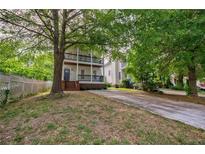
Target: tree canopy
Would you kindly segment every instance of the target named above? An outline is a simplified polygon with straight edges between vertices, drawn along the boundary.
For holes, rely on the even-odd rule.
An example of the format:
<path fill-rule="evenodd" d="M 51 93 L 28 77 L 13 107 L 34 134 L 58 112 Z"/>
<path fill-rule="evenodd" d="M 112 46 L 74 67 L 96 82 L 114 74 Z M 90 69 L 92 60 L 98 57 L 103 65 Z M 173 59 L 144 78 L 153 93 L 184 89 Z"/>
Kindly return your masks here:
<path fill-rule="evenodd" d="M 188 81 L 189 93 L 191 95 L 197 95 L 196 80 L 201 78 L 204 74 L 205 48 L 205 34 L 204 36 L 205 28 L 204 30 L 205 22 L 205 10 L 147 10 L 145 11 L 133 11 L 133 14 L 135 14 L 138 20 L 135 24 L 136 29 L 135 38 L 135 43 L 129 55 L 128 60 L 128 71 L 132 74 L 137 77 L 143 75 L 147 76 L 155 74 L 155 78 L 162 76 L 168 75 L 168 78 L 171 74 L 178 73 L 186 75 L 189 79 Z"/>
<path fill-rule="evenodd" d="M 46 51 L 38 51 L 36 54 L 33 50 L 35 49 L 32 49 L 32 51 L 27 51 L 25 52 L 21 50 L 25 49 L 21 46 L 25 46 L 22 43 L 13 41 L 1 41 L 0 44 L 0 71 L 5 73 L 8 74 L 14 74 L 31 78 L 42 80 L 52 80 L 53 63 L 53 59 L 52 52 Z"/>

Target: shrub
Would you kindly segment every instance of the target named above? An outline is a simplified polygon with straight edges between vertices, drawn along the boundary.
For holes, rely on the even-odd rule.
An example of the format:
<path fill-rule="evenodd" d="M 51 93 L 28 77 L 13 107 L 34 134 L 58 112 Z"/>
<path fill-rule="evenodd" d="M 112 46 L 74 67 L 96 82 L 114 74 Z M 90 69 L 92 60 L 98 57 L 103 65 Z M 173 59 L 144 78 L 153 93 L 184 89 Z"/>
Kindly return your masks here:
<path fill-rule="evenodd" d="M 122 80 L 122 82 L 121 86 L 124 88 L 133 88 L 133 84 L 130 79 L 124 79 L 126 80 Z"/>
<path fill-rule="evenodd" d="M 172 88 L 173 86 L 173 85 L 170 80 L 169 78 L 165 80 L 167 81 L 164 83 L 164 87 L 167 88 Z"/>
<path fill-rule="evenodd" d="M 133 86 L 134 89 L 137 89 L 142 90 L 142 84 L 140 83 L 134 83 Z"/>
<path fill-rule="evenodd" d="M 163 82 L 161 81 L 157 81 L 156 84 L 159 88 L 163 88 Z"/>
<path fill-rule="evenodd" d="M 157 91 L 158 88 L 157 83 L 157 79 L 156 75 L 152 72 L 145 72 L 147 71 L 143 72 L 143 70 L 139 76 L 138 75 L 138 80 L 140 81 L 142 85 L 142 89 L 145 91 Z"/>
<path fill-rule="evenodd" d="M 117 84 L 114 85 L 115 88 L 119 88 L 120 86 Z"/>
<path fill-rule="evenodd" d="M 157 87 L 158 88 L 156 83 L 150 80 L 149 81 L 142 83 L 142 87 L 144 91 L 156 91 Z"/>
<path fill-rule="evenodd" d="M 184 90 L 184 87 L 177 85 L 176 86 L 172 86 L 171 89 L 176 90 Z"/>
<path fill-rule="evenodd" d="M 186 93 L 186 95 L 190 95 L 191 93 L 190 87 L 186 84 L 184 87 L 184 89 Z"/>
<path fill-rule="evenodd" d="M 106 86 L 107 88 L 113 86 L 109 83 L 106 83 Z"/>

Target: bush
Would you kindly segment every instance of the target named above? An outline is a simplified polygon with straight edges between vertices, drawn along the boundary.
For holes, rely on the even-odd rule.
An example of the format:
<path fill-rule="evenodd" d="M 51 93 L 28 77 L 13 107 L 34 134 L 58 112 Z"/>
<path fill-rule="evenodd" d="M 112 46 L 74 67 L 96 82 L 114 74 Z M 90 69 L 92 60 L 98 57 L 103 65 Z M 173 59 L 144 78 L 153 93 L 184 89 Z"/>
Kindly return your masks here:
<path fill-rule="evenodd" d="M 134 89 L 142 90 L 143 88 L 142 89 L 142 84 L 140 83 L 134 83 L 133 86 Z"/>
<path fill-rule="evenodd" d="M 168 78 L 165 83 L 164 86 L 166 88 L 172 88 L 173 86 L 173 85 L 170 80 L 169 78 Z"/>
<path fill-rule="evenodd" d="M 154 92 L 155 91 L 159 91 L 157 90 L 158 88 L 158 87 L 156 83 L 152 80 L 147 80 L 143 82 L 142 83 L 142 89 L 145 91 L 150 91 Z"/>
<path fill-rule="evenodd" d="M 130 79 L 124 79 L 126 80 L 122 80 L 121 86 L 124 88 L 133 88 L 133 84 Z"/>
<path fill-rule="evenodd" d="M 114 85 L 115 88 L 119 88 L 120 86 L 117 84 Z"/>
<path fill-rule="evenodd" d="M 156 84 L 159 88 L 163 88 L 163 82 L 161 81 L 157 81 Z"/>
<path fill-rule="evenodd" d="M 109 83 L 106 83 L 106 86 L 107 88 L 113 86 Z"/>
<path fill-rule="evenodd" d="M 186 95 L 190 95 L 191 93 L 190 87 L 186 84 L 184 88 L 184 89 L 186 93 Z"/>
<path fill-rule="evenodd" d="M 175 85 L 177 86 L 172 86 L 171 89 L 176 90 L 184 90 L 185 88 L 181 86 Z"/>
<path fill-rule="evenodd" d="M 158 89 L 157 83 L 157 79 L 153 72 L 143 72 L 143 70 L 140 74 L 140 77 L 139 75 L 138 79 L 141 83 L 142 85 L 142 89 L 145 91 L 157 91 Z"/>

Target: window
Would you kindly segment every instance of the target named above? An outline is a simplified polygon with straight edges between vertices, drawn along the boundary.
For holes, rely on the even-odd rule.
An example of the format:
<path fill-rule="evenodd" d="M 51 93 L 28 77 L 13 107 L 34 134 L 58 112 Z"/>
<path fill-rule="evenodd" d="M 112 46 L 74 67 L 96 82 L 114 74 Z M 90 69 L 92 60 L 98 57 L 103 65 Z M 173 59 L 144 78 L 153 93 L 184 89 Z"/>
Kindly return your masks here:
<path fill-rule="evenodd" d="M 121 72 L 119 72 L 119 80 L 121 80 Z"/>
<path fill-rule="evenodd" d="M 81 70 L 81 75 L 84 75 L 84 70 Z"/>
<path fill-rule="evenodd" d="M 84 76 L 85 70 L 81 70 L 81 79 L 84 79 Z"/>
<path fill-rule="evenodd" d="M 95 81 L 97 78 L 96 74 L 96 70 L 93 71 L 93 77 Z"/>
<path fill-rule="evenodd" d="M 111 73 L 109 69 L 108 74 L 109 77 Z"/>
<path fill-rule="evenodd" d="M 93 76 L 94 74 L 96 77 L 97 72 L 96 74 L 96 70 L 94 70 L 93 72 Z"/>

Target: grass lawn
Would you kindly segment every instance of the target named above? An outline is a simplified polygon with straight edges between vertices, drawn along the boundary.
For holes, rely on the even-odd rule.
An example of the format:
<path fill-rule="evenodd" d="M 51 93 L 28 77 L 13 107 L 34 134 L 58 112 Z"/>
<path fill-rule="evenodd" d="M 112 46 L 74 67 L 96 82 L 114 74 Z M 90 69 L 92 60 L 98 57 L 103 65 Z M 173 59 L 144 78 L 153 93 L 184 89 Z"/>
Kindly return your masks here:
<path fill-rule="evenodd" d="M 64 97 L 52 99 L 46 97 L 46 95 L 27 98 L 21 101 L 9 104 L 4 109 L 0 109 L 0 144 L 205 144 L 205 131 L 171 120 L 163 118 L 140 109 L 125 105 L 84 91 L 77 92 L 73 92 L 67 93 Z"/>
<path fill-rule="evenodd" d="M 164 98 L 176 101 L 185 101 L 198 104 L 202 104 L 205 105 L 205 98 L 203 97 L 194 97 L 179 95 L 170 94 L 156 93 L 147 92 L 140 90 L 131 89 L 127 88 L 117 88 L 111 87 L 107 89 L 112 90 L 118 90 L 131 93 L 131 94 L 136 95 L 134 94 L 138 95 L 140 93 L 145 95 L 154 96 L 162 98 Z M 203 95 L 203 92 L 199 92 L 202 93 Z"/>
<path fill-rule="evenodd" d="M 134 89 L 124 88 L 120 88 L 110 87 L 107 89 L 112 90 L 117 90 L 129 92 L 143 92 L 140 90 Z"/>

